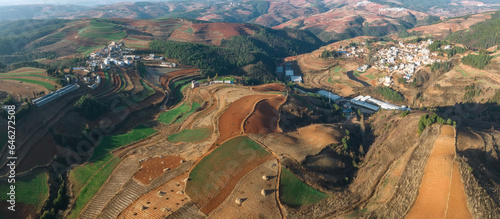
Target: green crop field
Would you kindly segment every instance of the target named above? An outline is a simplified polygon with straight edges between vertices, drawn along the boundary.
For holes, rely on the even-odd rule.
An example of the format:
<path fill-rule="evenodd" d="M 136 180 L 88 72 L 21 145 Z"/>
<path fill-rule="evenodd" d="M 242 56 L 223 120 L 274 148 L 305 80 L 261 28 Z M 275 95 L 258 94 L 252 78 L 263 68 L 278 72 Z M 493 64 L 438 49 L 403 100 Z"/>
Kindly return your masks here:
<path fill-rule="evenodd" d="M 183 114 L 178 118 L 177 119 L 175 122 L 176 123 L 180 123 L 182 122 L 193 113 L 201 106 L 199 103 L 195 102 L 193 102 L 191 106 L 191 109 L 187 112 Z"/>
<path fill-rule="evenodd" d="M 98 38 L 108 40 L 118 40 L 123 39 L 126 35 L 125 31 L 123 31 L 123 27 L 117 24 L 110 23 L 100 19 L 92 19 L 88 27 L 83 29 L 79 31 L 79 35 L 84 37 L 93 38 Z"/>
<path fill-rule="evenodd" d="M 99 159 L 81 166 L 74 168 L 70 173 L 70 178 L 74 184 L 73 189 L 73 193 L 77 197 L 74 205 L 68 217 L 69 218 L 77 218 L 80 213 L 88 202 L 92 199 L 102 186 L 115 168 L 122 160 L 111 154 L 107 154 Z"/>
<path fill-rule="evenodd" d="M 141 94 L 135 95 L 132 96 L 128 98 L 130 102 L 134 103 L 138 103 L 150 97 L 156 93 L 156 90 L 155 90 L 141 79 L 140 78 L 140 82 L 144 89 L 141 92 Z M 124 103 L 116 107 L 116 110 L 121 110 L 127 107 L 128 106 Z M 123 83 L 127 83 L 123 80 L 122 79 Z"/>
<path fill-rule="evenodd" d="M 129 132 L 124 134 L 117 135 L 105 136 L 102 140 L 99 145 L 94 148 L 94 153 L 90 161 L 100 157 L 113 150 L 118 148 L 146 138 L 157 132 L 157 131 L 151 128 L 141 125 L 139 125 Z"/>
<path fill-rule="evenodd" d="M 328 77 L 328 82 L 332 84 L 334 84 L 334 81 L 333 83 L 331 76 L 329 79 Z"/>
<path fill-rule="evenodd" d="M 40 85 L 48 89 L 49 90 L 55 90 L 55 87 L 49 83 L 36 80 L 27 79 L 21 78 L 0 78 L 3 80 L 9 80 L 20 81 L 28 83 Z"/>
<path fill-rule="evenodd" d="M 373 80 L 377 78 L 375 76 L 370 74 L 371 75 L 365 75 L 365 77 L 366 77 Z"/>
<path fill-rule="evenodd" d="M 280 199 L 283 203 L 293 207 L 299 207 L 305 205 L 317 203 L 323 199 L 328 197 L 328 195 L 314 189 L 303 182 L 296 177 L 292 172 L 287 169 L 283 167 L 282 170 L 280 182 Z"/>
<path fill-rule="evenodd" d="M 238 136 L 226 142 L 202 159 L 191 171 L 186 187 L 187 194 L 193 199 L 206 198 L 206 195 L 211 194 L 217 194 L 225 183 L 220 181 L 228 181 L 230 177 L 235 175 L 239 170 L 260 158 L 266 157 L 270 154 L 247 136 Z"/>
<path fill-rule="evenodd" d="M 92 51 L 105 47 L 103 46 L 91 46 L 93 47 L 87 46 L 82 46 L 80 47 L 75 51 L 80 52 L 84 55 L 88 55 L 93 52 Z"/>
<path fill-rule="evenodd" d="M 47 172 L 43 171 L 36 171 L 26 176 L 17 178 L 15 184 L 16 189 L 15 200 L 17 202 L 33 205 L 35 207 L 39 210 L 41 209 L 43 203 L 49 195 L 49 191 L 48 180 L 49 177 Z M 8 194 L 10 185 L 5 181 L 0 184 L 0 200 L 3 202 L 9 199 Z"/>
<path fill-rule="evenodd" d="M 188 103 L 183 103 L 183 104 L 173 109 L 166 112 L 161 113 L 158 118 L 158 122 L 159 121 L 166 124 L 170 124 L 174 122 L 178 117 L 184 113 L 185 113 L 190 110 L 190 107 Z"/>
<path fill-rule="evenodd" d="M 199 142 L 208 138 L 212 134 L 212 130 L 207 128 L 203 128 L 199 129 L 185 129 L 178 133 L 171 135 L 167 138 L 168 140 L 169 141 L 174 143 L 181 142 Z"/>

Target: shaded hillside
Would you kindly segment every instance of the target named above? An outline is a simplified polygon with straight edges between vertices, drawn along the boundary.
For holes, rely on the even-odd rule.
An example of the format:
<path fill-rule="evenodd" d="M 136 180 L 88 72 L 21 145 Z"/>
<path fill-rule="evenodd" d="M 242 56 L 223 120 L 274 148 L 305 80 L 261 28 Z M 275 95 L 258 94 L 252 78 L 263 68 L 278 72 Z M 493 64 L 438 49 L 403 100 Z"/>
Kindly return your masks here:
<path fill-rule="evenodd" d="M 232 36 L 231 38 L 222 40 L 220 47 L 203 45 L 203 44 L 155 40 L 150 43 L 150 50 L 157 53 L 163 53 L 168 58 L 178 59 L 181 64 L 195 66 L 207 70 L 203 73 L 212 76 L 216 74 L 221 75 L 240 72 L 242 67 L 252 64 L 255 64 L 247 70 L 247 75 L 261 81 L 269 81 L 274 79 L 274 63 L 277 59 L 295 55 L 313 50 L 320 46 L 320 40 L 310 33 L 294 30 L 274 30 L 254 25 L 247 25 L 247 27 L 253 30 L 255 34 L 249 35 Z"/>
<path fill-rule="evenodd" d="M 500 44 L 500 10 L 491 15 L 491 19 L 481 22 L 470 27 L 470 29 L 458 31 L 448 36 L 447 39 L 466 45 L 470 47 L 486 49 L 496 45 Z"/>

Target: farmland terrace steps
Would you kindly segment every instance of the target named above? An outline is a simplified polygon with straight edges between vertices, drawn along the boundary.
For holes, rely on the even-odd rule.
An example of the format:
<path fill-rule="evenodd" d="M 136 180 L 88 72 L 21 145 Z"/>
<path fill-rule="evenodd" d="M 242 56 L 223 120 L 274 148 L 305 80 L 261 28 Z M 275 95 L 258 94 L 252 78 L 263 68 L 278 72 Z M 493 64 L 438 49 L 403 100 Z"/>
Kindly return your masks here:
<path fill-rule="evenodd" d="M 130 178 L 109 202 L 105 206 L 102 211 L 97 214 L 97 218 L 117 218 L 119 214 L 123 211 L 135 201 L 147 193 L 155 189 L 187 171 L 188 171 L 193 162 L 185 162 L 177 168 L 168 173 L 162 175 L 154 180 L 148 185 L 142 185 L 135 180 Z M 131 170 L 125 170 L 129 172 Z"/>
<path fill-rule="evenodd" d="M 106 205 L 115 195 L 124 184 L 127 180 L 131 178 L 135 171 L 130 171 L 138 169 L 138 163 L 139 159 L 136 157 L 130 157 L 119 164 L 105 184 L 83 210 L 81 213 L 81 218 L 95 218 L 103 209 Z"/>
<path fill-rule="evenodd" d="M 169 219 L 187 219 L 185 218 L 192 219 L 199 219 L 206 218 L 206 217 L 193 203 L 189 203 L 185 205 L 184 205 L 180 208 L 174 212 L 170 215 L 165 218 Z"/>

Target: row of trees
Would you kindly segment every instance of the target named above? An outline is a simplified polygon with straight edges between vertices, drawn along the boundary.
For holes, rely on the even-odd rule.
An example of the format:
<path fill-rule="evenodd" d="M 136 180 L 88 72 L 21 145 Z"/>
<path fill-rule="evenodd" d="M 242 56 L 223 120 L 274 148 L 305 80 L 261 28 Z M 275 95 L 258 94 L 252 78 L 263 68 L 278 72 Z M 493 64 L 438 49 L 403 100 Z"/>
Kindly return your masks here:
<path fill-rule="evenodd" d="M 426 127 L 430 127 L 433 124 L 437 123 L 442 124 L 446 124 L 456 126 L 456 122 L 450 119 L 451 118 L 445 119 L 443 118 L 434 113 L 432 114 L 428 114 L 421 116 L 421 117 L 418 124 L 418 132 L 419 134 L 423 132 L 423 131 Z"/>

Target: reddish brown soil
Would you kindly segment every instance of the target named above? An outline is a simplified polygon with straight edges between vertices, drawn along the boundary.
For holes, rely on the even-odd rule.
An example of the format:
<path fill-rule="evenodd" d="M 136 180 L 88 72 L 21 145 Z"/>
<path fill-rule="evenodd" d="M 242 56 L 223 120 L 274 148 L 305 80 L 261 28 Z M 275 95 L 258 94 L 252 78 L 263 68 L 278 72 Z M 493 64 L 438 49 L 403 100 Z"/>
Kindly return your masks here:
<path fill-rule="evenodd" d="M 278 127 L 279 113 L 278 108 L 285 102 L 286 98 L 285 96 L 276 96 L 260 102 L 257 104 L 254 111 L 246 121 L 245 120 L 244 129 L 245 133 L 265 134 L 268 133 L 275 133 L 280 131 Z"/>
<path fill-rule="evenodd" d="M 135 173 L 133 177 L 137 180 L 143 184 L 149 184 L 151 181 L 160 176 L 166 171 L 166 168 L 169 168 L 171 170 L 176 168 L 180 165 L 183 158 L 179 156 L 164 156 L 163 158 L 159 157 L 155 157 L 142 162 L 141 163 L 141 168 Z"/>
<path fill-rule="evenodd" d="M 238 135 L 242 134 L 242 124 L 246 117 L 251 114 L 255 104 L 256 103 L 264 99 L 271 97 L 270 95 L 250 95 L 242 98 L 232 103 L 227 109 L 221 116 L 219 120 L 218 129 L 220 134 L 217 143 L 222 143 L 227 140 Z"/>
<path fill-rule="evenodd" d="M 458 166 L 458 162 L 454 162 L 453 169 L 450 195 L 449 200 L 446 218 L 452 219 L 465 218 L 473 218 L 468 208 L 464 187 Z"/>
<path fill-rule="evenodd" d="M 279 92 L 284 90 L 285 88 L 286 87 L 282 84 L 272 83 L 273 84 L 268 84 L 256 86 L 251 87 L 252 90 L 263 92 Z"/>
<path fill-rule="evenodd" d="M 208 215 L 211 212 L 225 200 L 231 193 L 239 181 L 247 174 L 265 162 L 273 158 L 273 156 L 269 155 L 269 156 L 256 160 L 252 162 L 248 165 L 246 166 L 235 175 L 232 177 L 230 179 L 226 184 L 215 197 L 210 200 L 204 205 L 199 210 Z"/>
<path fill-rule="evenodd" d="M 191 25 L 194 30 L 195 33 L 204 31 L 209 32 L 217 31 L 222 33 L 224 38 L 228 38 L 235 35 L 249 35 L 254 34 L 254 31 L 245 26 L 245 24 L 235 23 L 194 23 Z"/>
<path fill-rule="evenodd" d="M 467 209 L 467 203 L 465 199 L 465 194 L 456 162 L 454 162 L 455 154 L 455 131 L 452 126 L 446 125 L 441 127 L 441 132 L 435 142 L 430 156 L 428 159 L 417 199 L 405 218 L 443 218 L 447 217 L 447 212 L 455 212 L 449 217 L 458 216 L 461 218 L 472 218 Z M 455 165 L 457 173 L 453 173 Z M 466 209 L 458 209 L 464 207 Z M 452 178 L 455 174 L 455 179 Z"/>

